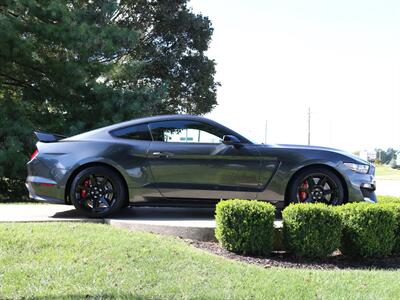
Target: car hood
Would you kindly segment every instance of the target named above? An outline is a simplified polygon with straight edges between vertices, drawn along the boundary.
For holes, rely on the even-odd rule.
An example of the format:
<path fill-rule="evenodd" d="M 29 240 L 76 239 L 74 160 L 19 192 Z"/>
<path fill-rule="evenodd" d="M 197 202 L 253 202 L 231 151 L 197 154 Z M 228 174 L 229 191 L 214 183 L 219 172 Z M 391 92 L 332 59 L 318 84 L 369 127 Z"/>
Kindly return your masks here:
<path fill-rule="evenodd" d="M 306 150 L 313 151 L 320 151 L 334 153 L 344 156 L 345 156 L 358 163 L 372 165 L 369 162 L 353 154 L 346 151 L 334 148 L 318 146 L 299 145 L 293 144 L 274 144 L 266 145 L 262 144 L 261 147 L 270 148 L 270 147 L 277 148 L 286 149 L 290 150 L 291 149 L 295 150 L 308 151 Z"/>

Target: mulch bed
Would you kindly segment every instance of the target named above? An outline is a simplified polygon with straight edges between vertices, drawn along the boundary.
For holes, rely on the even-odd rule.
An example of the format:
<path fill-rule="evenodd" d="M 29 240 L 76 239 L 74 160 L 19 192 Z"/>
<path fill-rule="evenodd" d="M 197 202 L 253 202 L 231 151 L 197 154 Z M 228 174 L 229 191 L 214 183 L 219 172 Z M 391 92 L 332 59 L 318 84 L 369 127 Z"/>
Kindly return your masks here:
<path fill-rule="evenodd" d="M 330 256 L 324 259 L 312 259 L 300 258 L 285 252 L 274 252 L 268 257 L 241 255 L 228 251 L 223 248 L 216 242 L 204 242 L 192 240 L 186 240 L 189 244 L 195 247 L 226 258 L 246 263 L 253 264 L 266 268 L 274 267 L 293 268 L 320 269 L 364 269 L 400 269 L 400 256 L 381 258 L 358 258 L 347 257 L 343 255 L 338 251 L 334 253 Z"/>

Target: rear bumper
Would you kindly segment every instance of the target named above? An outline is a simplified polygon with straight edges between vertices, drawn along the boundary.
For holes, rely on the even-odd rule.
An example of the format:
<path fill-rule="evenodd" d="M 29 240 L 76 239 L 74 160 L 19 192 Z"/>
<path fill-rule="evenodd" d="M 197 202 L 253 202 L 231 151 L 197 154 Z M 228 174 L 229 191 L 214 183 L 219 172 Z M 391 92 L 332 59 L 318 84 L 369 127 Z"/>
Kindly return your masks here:
<path fill-rule="evenodd" d="M 42 181 L 37 181 L 37 179 L 32 179 L 29 175 L 25 184 L 25 185 L 28 190 L 30 198 L 35 200 L 40 201 L 56 204 L 66 204 L 63 198 L 59 196 L 63 194 L 63 190 L 59 189 L 56 184 L 47 183 Z"/>
<path fill-rule="evenodd" d="M 42 161 L 38 158 L 34 158 L 34 159 L 28 162 L 27 165 L 28 176 L 27 176 L 25 184 L 27 189 L 29 193 L 29 197 L 34 200 L 46 202 L 51 203 L 62 204 L 66 204 L 65 199 L 65 188 L 63 182 L 65 172 L 66 173 L 64 169 L 58 168 L 51 163 L 47 161 Z"/>

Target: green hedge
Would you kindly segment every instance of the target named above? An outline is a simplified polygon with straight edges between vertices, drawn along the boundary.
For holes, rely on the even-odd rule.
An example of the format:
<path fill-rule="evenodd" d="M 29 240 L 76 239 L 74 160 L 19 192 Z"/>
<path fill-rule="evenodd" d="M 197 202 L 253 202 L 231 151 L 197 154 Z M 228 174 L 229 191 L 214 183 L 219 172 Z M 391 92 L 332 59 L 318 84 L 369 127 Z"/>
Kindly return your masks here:
<path fill-rule="evenodd" d="M 392 208 L 386 205 L 379 205 L 364 203 L 350 203 L 345 205 L 335 208 L 340 214 L 343 226 L 341 246 L 340 249 L 343 254 L 351 256 L 361 256 L 365 257 L 382 256 L 390 255 L 396 242 L 395 237 L 395 232 L 397 225 L 395 214 Z"/>
<path fill-rule="evenodd" d="M 398 255 L 400 254 L 400 202 L 388 202 L 386 203 L 378 204 L 391 209 L 395 216 L 396 221 L 395 238 L 395 243 L 393 248 L 392 253 Z"/>
<path fill-rule="evenodd" d="M 271 204 L 264 202 L 243 200 L 233 199 L 219 202 L 216 207 L 216 237 L 225 249 L 235 252 L 246 254 L 267 255 L 272 251 L 273 233 L 273 224 L 275 216 L 275 207 Z"/>
<path fill-rule="evenodd" d="M 301 204 L 291 205 L 283 211 L 283 236 L 286 249 L 299 256 L 310 257 L 323 257 L 328 255 L 339 248 L 344 255 L 365 257 L 384 256 L 392 254 L 400 255 L 400 197 L 380 196 L 378 200 L 378 205 L 366 203 L 351 203 L 341 206 L 332 207 L 321 204 Z M 234 200 L 221 201 L 216 207 L 216 237 L 225 249 L 239 253 L 246 254 L 268 255 L 272 250 L 273 237 L 274 231 L 273 224 L 275 213 L 274 205 L 264 202 L 232 199 Z"/>
<path fill-rule="evenodd" d="M 286 249 L 299 256 L 312 257 L 324 257 L 330 254 L 339 248 L 340 243 L 342 226 L 339 214 L 324 204 L 293 204 L 284 209 L 283 214 L 283 230 Z"/>
<path fill-rule="evenodd" d="M 395 232 L 395 244 L 392 253 L 398 255 L 400 254 L 400 197 L 390 196 L 378 196 L 378 204 L 386 206 L 387 204 L 393 210 L 397 222 L 397 226 Z"/>

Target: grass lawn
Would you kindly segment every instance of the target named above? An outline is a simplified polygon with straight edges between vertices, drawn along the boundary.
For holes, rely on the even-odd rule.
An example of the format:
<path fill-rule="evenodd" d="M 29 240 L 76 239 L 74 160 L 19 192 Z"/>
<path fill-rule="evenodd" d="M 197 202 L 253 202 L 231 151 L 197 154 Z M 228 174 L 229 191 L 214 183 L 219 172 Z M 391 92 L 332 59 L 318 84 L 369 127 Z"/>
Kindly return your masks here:
<path fill-rule="evenodd" d="M 376 177 L 379 181 L 379 179 L 384 180 L 400 180 L 400 169 L 394 169 L 389 166 L 381 165 L 377 165 L 376 168 Z"/>
<path fill-rule="evenodd" d="M 385 203 L 400 203 L 400 197 L 392 196 L 377 196 L 378 200 L 379 205 L 380 204 Z"/>
<path fill-rule="evenodd" d="M 398 282 L 400 271 L 390 270 L 313 270 L 302 269 L 263 268 L 227 260 L 191 247 L 179 239 L 145 233 L 133 232 L 98 224 L 47 223 L 0 224 L 0 298 L 28 298 L 49 299 L 57 297 L 66 298 L 89 298 L 188 299 L 328 299 L 395 299 L 400 297 L 400 286 Z"/>

